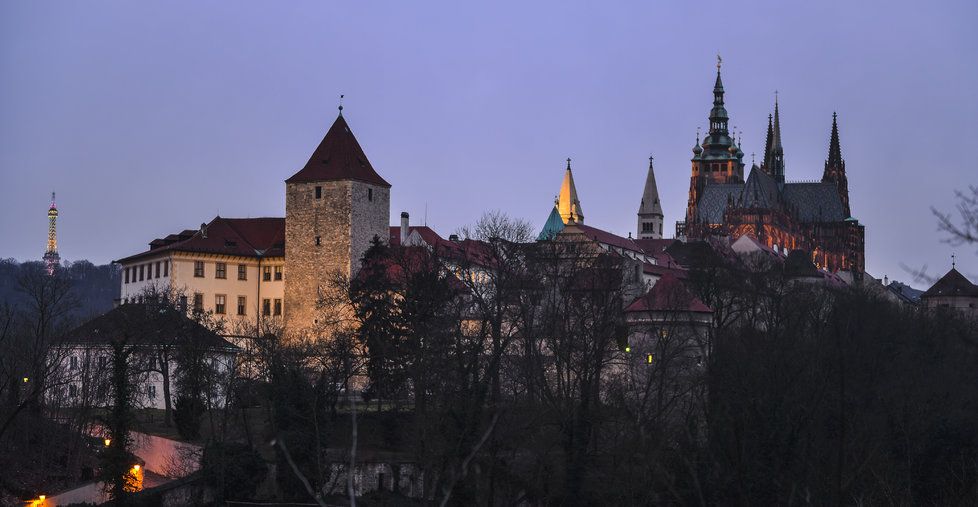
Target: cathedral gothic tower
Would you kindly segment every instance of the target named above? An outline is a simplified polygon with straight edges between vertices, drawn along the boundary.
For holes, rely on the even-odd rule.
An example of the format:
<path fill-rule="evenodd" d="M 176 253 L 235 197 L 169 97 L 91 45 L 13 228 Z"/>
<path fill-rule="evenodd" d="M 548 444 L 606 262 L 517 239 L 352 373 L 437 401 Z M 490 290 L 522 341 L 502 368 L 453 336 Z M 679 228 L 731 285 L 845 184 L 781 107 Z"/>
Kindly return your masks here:
<path fill-rule="evenodd" d="M 731 136 L 728 127 L 729 117 L 725 108 L 723 87 L 720 70 L 721 66 L 718 58 L 716 79 L 713 91 L 714 99 L 709 118 L 710 122 L 709 132 L 701 144 L 698 135 L 693 150 L 691 181 L 686 221 L 688 225 L 696 220 L 696 204 L 706 184 L 744 183 L 744 175 L 743 152 Z"/>
<path fill-rule="evenodd" d="M 848 185 L 845 167 L 845 162 L 842 157 L 839 136 L 836 113 L 833 113 L 833 119 L 830 138 L 830 144 L 828 157 L 825 163 L 822 182 L 830 182 L 835 184 L 843 204 L 845 213 L 847 217 L 851 216 L 849 201 Z"/>
<path fill-rule="evenodd" d="M 323 312 L 331 312 L 330 308 L 317 308 L 317 303 L 330 287 L 330 282 L 337 273 L 349 277 L 357 272 L 363 255 L 375 237 L 387 241 L 390 210 L 390 185 L 374 170 L 343 116 L 340 105 L 340 113 L 304 167 L 286 181 L 285 255 L 284 316 L 287 329 L 293 333 L 311 329 L 323 323 Z"/>
<path fill-rule="evenodd" d="M 663 230 L 663 214 L 659 199 L 653 167 L 653 157 L 650 157 L 648 171 L 642 198 L 638 214 L 638 222 L 637 237 L 640 239 L 661 239 Z"/>

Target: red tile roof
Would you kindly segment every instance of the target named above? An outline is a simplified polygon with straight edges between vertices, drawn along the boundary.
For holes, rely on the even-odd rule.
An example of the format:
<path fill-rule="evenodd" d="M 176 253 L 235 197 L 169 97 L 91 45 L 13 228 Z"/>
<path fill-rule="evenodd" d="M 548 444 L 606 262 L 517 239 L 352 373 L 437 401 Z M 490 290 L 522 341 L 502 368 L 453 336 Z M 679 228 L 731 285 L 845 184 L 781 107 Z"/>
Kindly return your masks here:
<path fill-rule="evenodd" d="M 423 240 L 431 246 L 435 246 L 445 240 L 432 229 L 427 226 L 409 226 L 409 234 L 415 231 L 417 231 Z M 400 226 L 390 226 L 389 233 L 389 245 L 400 245 Z"/>
<path fill-rule="evenodd" d="M 581 230 L 583 234 L 591 240 L 632 251 L 641 252 L 645 252 L 633 239 L 622 237 L 606 231 L 582 224 L 576 224 L 572 225 L 568 225 L 568 228 L 577 226 Z"/>
<path fill-rule="evenodd" d="M 386 187 L 392 186 L 375 171 L 341 113 L 337 118 L 304 167 L 285 182 L 290 183 L 298 183 L 322 181 L 349 180 L 355 180 Z"/>
<path fill-rule="evenodd" d="M 648 311 L 671 312 L 713 313 L 711 309 L 701 301 L 691 294 L 682 281 L 668 273 L 655 283 L 648 293 L 639 297 L 626 307 L 626 312 L 644 312 Z"/>
<path fill-rule="evenodd" d="M 146 251 L 115 261 L 119 263 L 126 263 L 165 252 L 174 251 L 218 254 L 249 257 L 284 257 L 285 218 L 227 218 L 217 217 L 204 227 L 206 234 L 199 230 L 187 230 L 150 242 L 150 249 Z"/>

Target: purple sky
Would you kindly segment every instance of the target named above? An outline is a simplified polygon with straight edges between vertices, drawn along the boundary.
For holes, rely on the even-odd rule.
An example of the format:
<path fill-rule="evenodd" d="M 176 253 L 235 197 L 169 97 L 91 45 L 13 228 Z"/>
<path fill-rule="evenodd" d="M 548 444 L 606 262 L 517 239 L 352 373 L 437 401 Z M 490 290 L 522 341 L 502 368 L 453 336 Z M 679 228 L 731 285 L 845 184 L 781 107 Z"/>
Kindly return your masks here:
<path fill-rule="evenodd" d="M 951 210 L 954 190 L 978 183 L 974 152 L 978 117 L 978 4 L 974 0 L 931 2 L 882 2 L 688 2 L 552 2 L 493 2 L 474 8 L 470 2 L 2 2 L 0 12 L 0 256 L 39 260 L 45 247 L 48 193 L 58 191 L 61 257 L 102 263 L 141 251 L 153 239 L 221 216 L 284 216 L 284 180 L 303 165 L 335 117 L 338 94 L 346 93 L 345 114 L 375 168 L 392 184 L 392 224 L 403 209 L 421 223 L 427 206 L 427 223 L 445 236 L 492 208 L 543 225 L 559 187 L 566 157 L 571 156 L 586 223 L 624 235 L 633 230 L 649 154 L 653 152 L 668 230 L 684 212 L 696 126 L 706 127 L 717 52 L 721 52 L 730 123 L 744 131 L 743 151 L 760 155 L 774 90 L 779 91 L 787 177 L 792 180 L 820 179 L 833 110 L 838 111 L 854 215 L 866 226 L 867 269 L 874 275 L 909 280 L 900 263 L 944 273 L 955 250 L 960 270 L 975 279 L 978 272 L 976 248 L 943 245 L 928 206 Z"/>

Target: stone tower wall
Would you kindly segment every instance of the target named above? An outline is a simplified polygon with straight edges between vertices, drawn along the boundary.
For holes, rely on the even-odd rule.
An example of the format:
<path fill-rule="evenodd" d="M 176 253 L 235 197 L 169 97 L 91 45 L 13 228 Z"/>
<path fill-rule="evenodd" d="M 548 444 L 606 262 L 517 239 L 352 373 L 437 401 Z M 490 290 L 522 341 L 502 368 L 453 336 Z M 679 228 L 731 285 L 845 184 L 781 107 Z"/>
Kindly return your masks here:
<path fill-rule="evenodd" d="M 320 295 L 332 289 L 331 282 L 337 273 L 349 277 L 358 270 L 361 257 L 375 235 L 386 241 L 388 234 L 389 206 L 389 189 L 356 181 L 346 180 L 287 184 L 286 192 L 284 317 L 287 331 L 297 333 L 314 329 L 323 322 L 321 312 L 329 310 L 316 308 Z M 321 187 L 321 197 L 317 199 L 315 189 Z"/>

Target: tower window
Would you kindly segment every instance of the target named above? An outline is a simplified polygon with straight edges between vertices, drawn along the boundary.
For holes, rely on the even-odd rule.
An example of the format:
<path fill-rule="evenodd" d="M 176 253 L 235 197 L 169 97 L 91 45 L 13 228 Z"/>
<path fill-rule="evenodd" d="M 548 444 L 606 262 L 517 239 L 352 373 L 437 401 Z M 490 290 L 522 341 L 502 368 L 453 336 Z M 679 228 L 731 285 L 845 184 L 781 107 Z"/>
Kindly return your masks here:
<path fill-rule="evenodd" d="M 320 246 L 321 244 L 321 238 L 320 236 L 316 236 L 315 239 L 315 244 L 316 246 Z"/>
<path fill-rule="evenodd" d="M 320 199 L 322 196 L 322 187 L 320 186 L 316 186 L 315 189 L 315 197 L 316 199 Z"/>
<path fill-rule="evenodd" d="M 371 188 L 368 188 L 368 201 L 372 201 L 373 193 Z"/>

